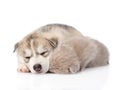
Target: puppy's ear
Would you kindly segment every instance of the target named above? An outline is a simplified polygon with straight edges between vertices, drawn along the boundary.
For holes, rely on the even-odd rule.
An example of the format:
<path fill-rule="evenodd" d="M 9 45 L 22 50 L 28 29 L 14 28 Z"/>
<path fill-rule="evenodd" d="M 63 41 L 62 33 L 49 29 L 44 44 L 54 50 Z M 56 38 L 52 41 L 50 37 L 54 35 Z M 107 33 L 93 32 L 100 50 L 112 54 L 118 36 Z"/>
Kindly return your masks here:
<path fill-rule="evenodd" d="M 14 49 L 13 51 L 14 53 L 19 46 L 19 43 L 17 43 L 14 45 Z"/>
<path fill-rule="evenodd" d="M 50 39 L 46 39 L 53 48 L 56 48 L 58 44 L 58 39 L 56 38 L 52 38 Z"/>

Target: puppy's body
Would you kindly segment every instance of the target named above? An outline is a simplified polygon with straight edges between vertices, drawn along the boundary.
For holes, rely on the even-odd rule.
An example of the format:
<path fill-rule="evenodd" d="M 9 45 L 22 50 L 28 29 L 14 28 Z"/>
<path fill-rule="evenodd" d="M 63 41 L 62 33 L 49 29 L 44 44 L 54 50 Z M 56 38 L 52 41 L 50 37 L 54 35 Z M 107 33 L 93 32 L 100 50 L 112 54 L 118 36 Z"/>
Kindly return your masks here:
<path fill-rule="evenodd" d="M 105 46 L 98 42 L 98 41 L 91 39 L 88 38 L 84 36 L 74 28 L 70 26 L 59 24 L 49 24 L 38 29 L 28 35 L 15 45 L 15 50 L 17 50 L 18 60 L 19 65 L 18 67 L 18 71 L 25 72 L 31 71 L 33 73 L 45 73 L 49 70 L 50 72 L 59 73 L 75 73 L 79 71 L 81 68 L 81 70 L 87 67 L 91 67 L 98 66 L 106 65 L 108 60 L 108 52 Z"/>
<path fill-rule="evenodd" d="M 104 45 L 97 41 L 93 39 L 90 39 L 86 37 L 87 38 L 73 37 L 75 38 L 70 38 L 70 39 L 62 43 L 54 52 L 51 59 L 50 67 L 50 71 L 56 73 L 75 73 L 81 70 L 84 70 L 85 68 L 92 67 L 96 67 L 106 65 L 108 64 L 108 51 L 106 47 Z"/>

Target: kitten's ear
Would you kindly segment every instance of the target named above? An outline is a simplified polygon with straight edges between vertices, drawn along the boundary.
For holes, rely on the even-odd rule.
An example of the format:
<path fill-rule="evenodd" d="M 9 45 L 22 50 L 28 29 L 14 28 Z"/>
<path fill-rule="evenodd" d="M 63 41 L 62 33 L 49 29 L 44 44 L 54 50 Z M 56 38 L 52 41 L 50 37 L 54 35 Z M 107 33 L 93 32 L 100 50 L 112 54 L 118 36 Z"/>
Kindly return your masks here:
<path fill-rule="evenodd" d="M 46 39 L 53 48 L 56 48 L 58 44 L 58 39 L 56 38 L 52 38 L 50 39 Z"/>
<path fill-rule="evenodd" d="M 17 43 L 14 45 L 14 49 L 13 51 L 14 53 L 19 46 L 19 43 Z"/>

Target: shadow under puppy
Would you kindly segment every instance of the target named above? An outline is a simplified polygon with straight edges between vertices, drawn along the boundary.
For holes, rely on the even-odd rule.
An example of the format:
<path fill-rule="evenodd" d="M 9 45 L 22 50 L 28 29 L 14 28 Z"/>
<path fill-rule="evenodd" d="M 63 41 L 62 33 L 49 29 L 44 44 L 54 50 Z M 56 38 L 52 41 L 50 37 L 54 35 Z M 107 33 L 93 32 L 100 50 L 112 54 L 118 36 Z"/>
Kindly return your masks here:
<path fill-rule="evenodd" d="M 49 24 L 51 25 L 44 26 L 33 32 L 28 35 L 15 45 L 15 51 L 17 52 L 18 62 L 18 72 L 24 72 L 41 73 L 45 73 L 49 71 L 55 73 L 75 73 L 88 67 L 92 67 L 101 66 L 108 64 L 108 51 L 106 47 L 104 45 L 97 41 L 86 37 L 81 34 L 81 33 L 74 28 L 70 26 L 59 24 Z"/>

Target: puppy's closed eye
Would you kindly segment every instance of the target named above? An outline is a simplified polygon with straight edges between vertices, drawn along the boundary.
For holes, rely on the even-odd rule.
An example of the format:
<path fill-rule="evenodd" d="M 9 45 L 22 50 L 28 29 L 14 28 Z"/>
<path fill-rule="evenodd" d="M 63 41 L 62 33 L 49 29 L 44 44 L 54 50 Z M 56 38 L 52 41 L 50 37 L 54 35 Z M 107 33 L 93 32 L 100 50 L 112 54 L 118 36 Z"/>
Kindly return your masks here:
<path fill-rule="evenodd" d="M 45 57 L 50 53 L 47 51 L 45 51 L 39 54 L 40 55 L 44 57 Z"/>
<path fill-rule="evenodd" d="M 46 51 L 39 54 L 43 55 L 47 53 L 47 51 Z"/>
<path fill-rule="evenodd" d="M 24 61 L 27 63 L 28 63 L 31 57 L 32 56 L 26 56 Z"/>

